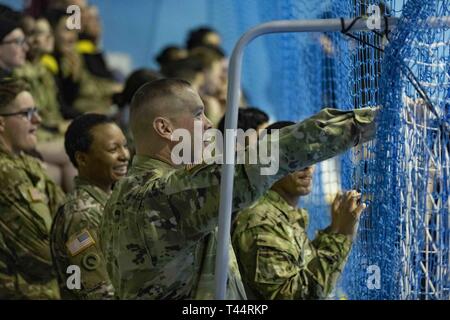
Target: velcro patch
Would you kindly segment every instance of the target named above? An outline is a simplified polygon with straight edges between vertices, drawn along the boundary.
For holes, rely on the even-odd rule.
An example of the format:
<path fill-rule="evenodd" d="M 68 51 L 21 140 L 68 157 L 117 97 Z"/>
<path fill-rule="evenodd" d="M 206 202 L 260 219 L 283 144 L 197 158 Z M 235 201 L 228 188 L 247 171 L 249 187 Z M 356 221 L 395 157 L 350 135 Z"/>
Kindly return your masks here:
<path fill-rule="evenodd" d="M 66 244 L 66 246 L 72 256 L 74 256 L 78 254 L 91 246 L 95 244 L 95 241 L 87 229 L 83 229 L 78 235 L 72 236 Z"/>
<path fill-rule="evenodd" d="M 44 199 L 44 197 L 42 193 L 37 189 L 33 187 L 30 187 L 28 190 L 30 197 L 33 202 L 37 202 L 45 200 Z"/>

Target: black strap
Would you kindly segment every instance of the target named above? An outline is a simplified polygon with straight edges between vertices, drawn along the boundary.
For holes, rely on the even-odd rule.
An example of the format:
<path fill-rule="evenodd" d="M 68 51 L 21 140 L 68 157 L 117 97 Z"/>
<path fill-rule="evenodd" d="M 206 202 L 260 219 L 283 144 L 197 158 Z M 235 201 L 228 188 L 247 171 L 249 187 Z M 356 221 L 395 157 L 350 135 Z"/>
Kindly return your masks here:
<path fill-rule="evenodd" d="M 431 112 L 439 119 L 439 114 L 422 86 L 419 81 L 415 76 L 411 69 L 402 61 L 397 59 L 401 67 L 401 71 L 404 73 L 419 95 L 424 101 Z M 341 33 L 367 46 L 371 47 L 380 52 L 384 52 L 384 49 L 378 47 L 364 40 L 363 38 L 355 36 L 349 32 L 354 25 L 362 17 L 355 17 L 352 21 L 347 28 L 345 25 L 345 21 L 342 17 L 340 18 L 341 24 Z M 388 36 L 389 32 L 388 17 L 384 15 L 385 25 L 385 29 L 384 34 L 389 42 L 390 40 Z M 384 35 L 374 30 L 370 30 L 374 33 L 381 37 Z"/>

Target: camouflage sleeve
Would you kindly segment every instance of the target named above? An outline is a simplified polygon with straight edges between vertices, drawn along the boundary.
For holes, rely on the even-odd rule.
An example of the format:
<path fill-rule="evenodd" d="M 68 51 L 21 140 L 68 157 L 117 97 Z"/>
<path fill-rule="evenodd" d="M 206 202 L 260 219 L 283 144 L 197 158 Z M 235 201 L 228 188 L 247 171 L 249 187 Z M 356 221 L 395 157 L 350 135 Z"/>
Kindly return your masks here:
<path fill-rule="evenodd" d="M 314 271 L 317 279 L 317 283 L 321 283 L 321 287 L 319 292 L 322 292 L 322 297 L 330 296 L 329 295 L 335 286 L 342 271 L 351 248 L 352 242 L 350 237 L 340 234 L 332 234 L 326 229 L 322 231 L 319 231 L 316 237 L 312 242 L 312 246 L 315 256 L 308 265 L 309 269 Z M 320 281 L 322 279 L 325 281 Z"/>
<path fill-rule="evenodd" d="M 6 289 L 6 293 L 15 291 L 15 295 L 22 295 L 19 297 L 15 296 L 16 299 L 59 299 L 59 293 L 55 279 L 49 246 L 48 235 L 44 226 L 33 226 L 19 218 L 18 222 L 13 222 L 3 226 L 0 220 L 0 231 L 7 240 L 0 249 L 0 283 L 1 291 Z M 17 217 L 21 215 L 20 211 L 25 208 L 14 207 L 4 211 L 0 208 L 3 215 L 7 218 Z"/>
<path fill-rule="evenodd" d="M 279 300 L 306 299 L 319 299 L 324 298 L 330 293 L 337 278 L 341 272 L 341 268 L 350 248 L 350 240 L 345 236 L 341 235 L 329 236 L 323 235 L 319 236 L 318 247 L 309 246 L 309 240 L 305 236 L 303 244 L 292 243 L 292 239 L 277 232 L 271 225 L 262 225 L 245 231 L 238 235 L 233 235 L 233 244 L 237 251 L 238 257 L 243 275 L 252 291 L 258 299 Z M 308 262 L 304 261 L 305 254 L 313 257 Z"/>
<path fill-rule="evenodd" d="M 52 264 L 48 238 L 48 229 L 51 222 L 47 220 L 48 210 L 47 206 L 39 201 L 33 202 L 25 197 L 30 196 L 26 193 L 27 189 L 20 186 L 14 196 L 10 193 L 3 198 L 1 203 L 7 205 L 7 207 L 0 207 L 4 221 L 8 221 L 7 225 L 0 222 L 0 231 L 8 241 L 7 245 L 14 254 L 14 259 L 16 267 L 30 278 L 25 280 L 33 282 L 38 280 L 43 282 L 51 280 L 54 276 L 51 271 Z M 32 222 L 27 220 L 31 218 L 36 220 Z M 41 221 L 37 217 L 43 217 Z M 42 275 L 48 275 L 47 279 Z"/>
<path fill-rule="evenodd" d="M 88 221 L 81 217 L 98 216 L 98 212 L 89 212 L 89 210 L 98 210 L 98 208 L 90 208 L 80 212 L 72 213 L 70 221 L 64 221 L 64 225 L 69 226 L 64 233 L 63 241 L 66 243 L 60 243 L 57 247 L 60 251 L 63 247 L 65 252 L 56 254 L 67 258 L 66 264 L 79 266 L 81 273 L 81 290 L 71 290 L 71 293 L 79 299 L 84 299 L 105 300 L 114 299 L 114 290 L 107 273 L 105 261 L 102 254 L 99 241 L 97 228 Z M 79 248 L 80 239 L 83 239 L 84 246 Z M 59 274 L 66 282 L 67 278 L 66 274 Z"/>
<path fill-rule="evenodd" d="M 92 74 L 84 68 L 80 71 L 80 93 L 74 103 L 74 107 L 80 112 L 88 112 L 108 113 L 110 106 L 110 98 L 117 90 L 118 84 L 111 80 L 98 77 Z"/>
<path fill-rule="evenodd" d="M 7 168 L 15 168 L 8 165 L 6 169 L 4 165 L 2 169 L 9 174 L 0 174 L 2 190 L 0 194 L 0 233 L 3 237 L 0 256 L 1 264 L 8 268 L 8 272 L 2 273 L 6 284 L 7 273 L 14 274 L 15 290 L 19 292 L 19 284 L 23 295 L 30 298 L 37 296 L 52 298 L 58 297 L 57 287 L 52 291 L 53 282 L 55 275 L 52 270 L 52 262 L 49 247 L 48 233 L 51 225 L 51 217 L 47 201 L 47 196 L 41 193 L 28 182 L 22 180 L 20 172 L 11 173 Z M 47 285 L 50 289 L 42 291 Z M 21 275 L 20 280 L 17 275 Z"/>
<path fill-rule="evenodd" d="M 49 207 L 51 211 L 52 216 L 54 217 L 59 207 L 64 203 L 65 199 L 65 194 L 61 188 L 57 185 L 47 176 L 46 177 L 46 188 L 49 200 Z"/>
<path fill-rule="evenodd" d="M 295 125 L 281 129 L 279 138 L 271 137 L 273 145 L 279 145 L 279 157 L 272 155 L 279 170 L 267 175 L 262 174 L 261 169 L 268 166 L 260 163 L 236 165 L 235 170 L 233 202 L 233 211 L 237 211 L 248 206 L 257 199 L 279 179 L 289 173 L 337 155 L 357 144 L 370 140 L 375 134 L 375 125 L 374 121 L 376 110 L 371 108 L 365 108 L 360 110 L 350 111 L 342 111 L 334 109 L 325 109 L 312 117 Z M 219 187 L 221 178 L 222 166 L 217 164 L 195 166 L 192 170 L 177 170 L 171 175 L 159 180 L 151 186 L 145 201 L 152 203 L 151 207 L 156 209 L 150 215 L 145 217 L 145 221 L 161 220 L 168 229 L 175 228 L 182 231 L 186 238 L 197 240 L 213 230 L 217 224 L 220 195 Z M 175 217 L 159 217 L 161 212 L 176 212 Z"/>
<path fill-rule="evenodd" d="M 48 208 L 52 217 L 54 217 L 56 213 L 60 206 L 64 203 L 65 199 L 65 194 L 61 188 L 45 173 L 45 170 L 41 161 L 30 157 L 26 157 L 25 160 L 33 172 L 39 173 L 39 176 L 43 185 L 43 189 L 46 195 L 48 202 Z"/>
<path fill-rule="evenodd" d="M 21 299 L 26 298 L 16 289 L 16 285 L 17 281 L 16 277 L 10 269 L 13 264 L 11 260 L 12 254 L 7 246 L 5 241 L 1 232 L 0 233 L 0 300 Z"/>

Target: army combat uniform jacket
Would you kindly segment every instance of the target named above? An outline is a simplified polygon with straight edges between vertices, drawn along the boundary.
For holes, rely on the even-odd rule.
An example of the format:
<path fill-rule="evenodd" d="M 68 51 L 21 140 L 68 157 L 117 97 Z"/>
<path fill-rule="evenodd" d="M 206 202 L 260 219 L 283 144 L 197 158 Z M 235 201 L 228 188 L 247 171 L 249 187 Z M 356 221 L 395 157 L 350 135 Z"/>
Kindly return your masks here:
<path fill-rule="evenodd" d="M 65 203 L 58 211 L 53 223 L 51 233 L 51 247 L 55 268 L 57 270 L 62 299 L 113 299 L 114 291 L 109 279 L 101 252 L 98 237 L 98 233 L 103 210 L 109 195 L 99 188 L 76 176 L 74 191 L 69 194 Z M 72 265 L 79 267 L 80 273 L 80 288 L 73 287 L 75 279 L 69 279 L 74 272 L 68 272 L 68 267 Z M 72 284 L 69 288 L 68 281 Z"/>
<path fill-rule="evenodd" d="M 117 183 L 106 206 L 102 222 L 100 239 L 109 274 L 117 295 L 122 299 L 192 299 L 212 296 L 214 289 L 213 282 L 208 287 L 201 284 L 205 253 L 205 239 L 217 228 L 220 194 L 221 164 L 199 165 L 190 170 L 174 168 L 157 160 L 142 156 L 135 156 L 128 176 Z M 367 141 L 374 137 L 375 127 L 374 122 L 375 110 L 368 108 L 355 111 L 341 111 L 333 109 L 326 109 L 301 123 L 281 129 L 279 139 L 279 171 L 273 175 L 261 175 L 262 164 L 248 164 L 236 165 L 234 182 L 233 211 L 241 210 L 249 206 L 269 189 L 273 183 L 289 173 L 337 155 L 358 143 Z M 238 298 L 239 294 L 230 289 L 231 282 L 238 277 L 232 277 L 228 284 L 228 298 Z M 204 291 L 199 293 L 198 287 Z"/>
<path fill-rule="evenodd" d="M 33 64 L 28 62 L 23 66 L 15 70 L 14 75 L 15 77 L 24 81 L 30 86 L 30 92 L 34 99 L 36 104 L 39 108 L 39 114 L 42 119 L 42 122 L 38 130 L 38 138 L 39 142 L 52 141 L 56 139 L 63 139 L 64 132 L 62 130 L 61 125 L 64 121 L 60 108 L 60 104 L 58 100 L 58 89 L 53 74 L 41 63 Z"/>
<path fill-rule="evenodd" d="M 259 299 L 311 299 L 326 298 L 333 288 L 342 270 L 346 258 L 349 252 L 351 244 L 349 237 L 339 234 L 332 234 L 324 230 L 319 232 L 313 241 L 309 240 L 307 234 L 308 215 L 306 210 L 293 208 L 276 192 L 270 189 L 258 202 L 238 214 L 234 224 L 232 239 L 234 248 L 238 259 L 241 272 L 249 297 Z"/>
<path fill-rule="evenodd" d="M 160 189 L 161 195 L 151 195 L 166 183 L 162 180 L 171 176 L 179 178 L 173 187 L 188 192 L 190 172 L 184 169 L 178 170 L 163 162 L 143 156 L 135 156 L 127 183 L 118 183 L 105 210 L 106 220 L 102 230 L 102 242 L 108 264 L 109 272 L 120 299 L 213 299 L 214 267 L 217 242 L 217 228 L 204 228 L 202 218 L 194 215 L 183 217 L 184 221 L 180 221 L 182 232 L 177 231 L 177 218 L 169 216 L 158 222 L 158 211 L 170 212 L 172 204 L 164 199 L 164 190 Z M 234 253 L 230 243 L 229 294 L 228 299 L 242 299 L 246 298 Z M 198 199 L 186 200 L 180 197 L 184 194 L 177 192 L 173 199 L 177 201 L 173 205 L 180 210 L 194 210 L 204 204 L 200 194 Z M 111 213 L 114 224 L 108 222 Z M 123 222 L 115 223 L 123 211 L 120 217 Z M 119 269 L 115 267 L 116 260 L 119 265 Z M 117 231 L 119 239 L 114 239 Z M 115 248 L 123 245 L 123 249 Z M 120 252 L 120 256 L 116 256 L 116 252 Z"/>
<path fill-rule="evenodd" d="M 53 216 L 64 200 L 64 195 L 61 189 L 47 177 L 39 161 L 26 155 L 13 156 L 0 147 L 0 299 L 59 299 L 59 293 L 56 275 L 53 269 L 49 241 L 49 235 Z"/>

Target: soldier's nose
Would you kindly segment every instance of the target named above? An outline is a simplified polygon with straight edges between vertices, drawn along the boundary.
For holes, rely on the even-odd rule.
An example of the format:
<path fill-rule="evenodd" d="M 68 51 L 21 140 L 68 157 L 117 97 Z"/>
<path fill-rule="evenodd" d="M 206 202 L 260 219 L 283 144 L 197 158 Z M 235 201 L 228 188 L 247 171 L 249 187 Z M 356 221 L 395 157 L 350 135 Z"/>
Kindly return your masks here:
<path fill-rule="evenodd" d="M 211 120 L 209 120 L 209 119 L 205 114 L 204 119 L 204 130 L 207 130 L 212 128 L 213 126 Z"/>

